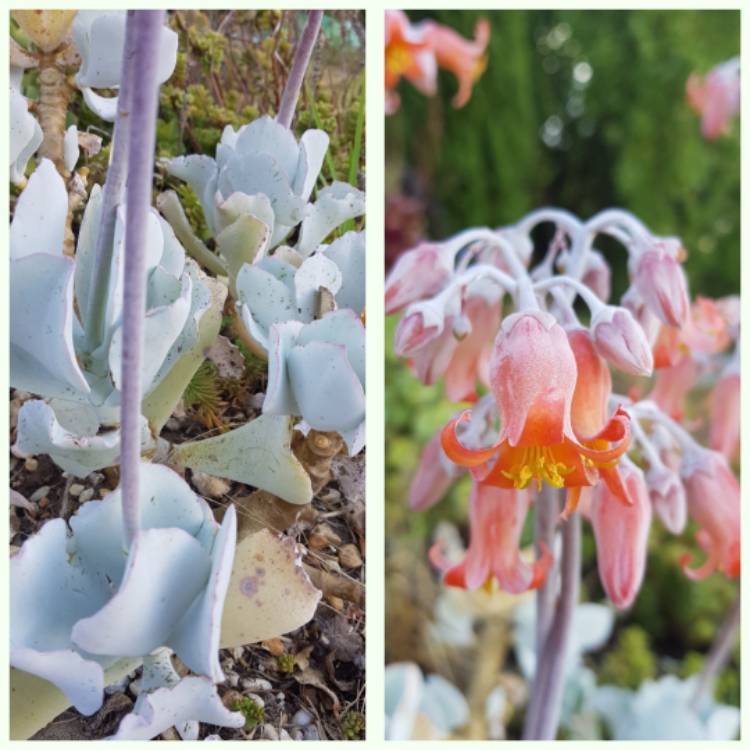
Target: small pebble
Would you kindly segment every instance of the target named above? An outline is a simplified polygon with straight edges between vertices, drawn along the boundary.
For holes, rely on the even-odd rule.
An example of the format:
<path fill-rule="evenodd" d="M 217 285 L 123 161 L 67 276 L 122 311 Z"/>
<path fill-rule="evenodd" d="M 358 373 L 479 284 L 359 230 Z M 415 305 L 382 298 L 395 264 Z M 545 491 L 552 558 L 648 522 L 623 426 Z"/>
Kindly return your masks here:
<path fill-rule="evenodd" d="M 94 496 L 95 491 L 92 487 L 86 489 L 80 494 L 79 499 L 80 502 L 83 503 L 90 501 Z"/>
<path fill-rule="evenodd" d="M 76 483 L 71 485 L 69 489 L 69 495 L 73 497 L 79 497 L 84 490 L 84 485 Z"/>
<path fill-rule="evenodd" d="M 35 472 L 38 467 L 38 461 L 35 457 L 30 457 L 25 459 L 24 466 L 25 470 L 29 472 Z"/>
<path fill-rule="evenodd" d="M 99 497 L 102 498 L 106 497 L 106 496 L 112 492 L 113 491 L 107 488 L 101 488 L 99 491 Z"/>
<path fill-rule="evenodd" d="M 272 689 L 272 685 L 268 680 L 261 678 L 254 678 L 250 679 L 243 679 L 242 682 L 243 689 L 252 692 L 270 692 Z"/>
<path fill-rule="evenodd" d="M 46 496 L 47 496 L 50 491 L 50 486 L 42 486 L 37 489 L 28 499 L 32 502 L 37 502 Z"/>
<path fill-rule="evenodd" d="M 174 727 L 170 727 L 170 728 L 161 733 L 160 737 L 162 740 L 173 741 L 178 741 L 181 739 L 179 735 Z"/>
<path fill-rule="evenodd" d="M 140 694 L 141 688 L 141 681 L 139 677 L 138 679 L 132 680 L 129 685 L 128 689 L 131 694 L 136 697 Z"/>
<path fill-rule="evenodd" d="M 179 420 L 174 418 L 175 417 L 170 417 L 167 421 L 165 426 L 168 430 L 173 431 L 179 431 L 181 427 L 181 424 Z"/>
<path fill-rule="evenodd" d="M 261 393 L 256 393 L 251 396 L 248 401 L 251 407 L 255 409 L 260 410 L 263 406 L 265 398 L 265 393 L 259 392 Z"/>
<path fill-rule="evenodd" d="M 291 734 L 292 739 L 297 741 L 304 740 L 304 731 L 300 727 L 296 727 L 292 729 Z"/>
<path fill-rule="evenodd" d="M 216 499 L 221 497 L 227 494 L 231 488 L 231 484 L 228 480 L 210 475 L 199 471 L 192 471 L 192 483 L 199 493 L 205 497 Z"/>
<path fill-rule="evenodd" d="M 232 649 L 232 656 L 235 661 L 241 661 L 243 657 L 244 653 L 244 647 L 240 646 Z"/>
<path fill-rule="evenodd" d="M 237 688 L 239 685 L 239 681 L 240 679 L 238 674 L 234 672 L 226 672 L 225 674 L 228 685 L 232 688 Z"/>
<path fill-rule="evenodd" d="M 293 724 L 299 727 L 306 727 L 311 723 L 312 719 L 311 715 L 303 709 L 299 709 L 292 718 L 292 724 Z"/>
<path fill-rule="evenodd" d="M 290 734 L 286 730 L 282 728 L 280 731 L 279 735 L 279 739 L 283 741 L 284 740 L 290 740 L 292 739 Z"/>
<path fill-rule="evenodd" d="M 116 693 L 123 693 L 128 689 L 128 684 L 130 680 L 128 676 L 126 676 L 117 682 L 107 686 L 104 689 L 105 694 L 109 695 Z"/>
<path fill-rule="evenodd" d="M 320 737 L 317 728 L 313 723 L 302 731 L 304 731 L 304 739 L 310 741 L 316 741 L 320 739 Z"/>
<path fill-rule="evenodd" d="M 279 734 L 275 727 L 271 724 L 264 724 L 262 734 L 262 738 L 266 740 L 274 740 L 276 741 L 280 739 Z"/>

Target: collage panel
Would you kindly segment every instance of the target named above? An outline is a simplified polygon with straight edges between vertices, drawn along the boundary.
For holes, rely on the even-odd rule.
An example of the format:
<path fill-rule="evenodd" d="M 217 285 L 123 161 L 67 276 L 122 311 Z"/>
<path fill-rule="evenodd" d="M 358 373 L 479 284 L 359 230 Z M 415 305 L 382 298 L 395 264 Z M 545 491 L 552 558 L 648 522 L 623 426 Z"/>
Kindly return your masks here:
<path fill-rule="evenodd" d="M 363 10 L 218 9 L 158 10 L 42 10 L 24 7 L 9 11 L 10 84 L 9 371 L 10 400 L 9 733 L 12 740 L 362 740 L 365 734 L 365 15 Z"/>
<path fill-rule="evenodd" d="M 740 732 L 740 461 L 740 10 L 393 10 L 384 17 L 385 127 L 385 731 L 387 740 L 735 740 Z"/>

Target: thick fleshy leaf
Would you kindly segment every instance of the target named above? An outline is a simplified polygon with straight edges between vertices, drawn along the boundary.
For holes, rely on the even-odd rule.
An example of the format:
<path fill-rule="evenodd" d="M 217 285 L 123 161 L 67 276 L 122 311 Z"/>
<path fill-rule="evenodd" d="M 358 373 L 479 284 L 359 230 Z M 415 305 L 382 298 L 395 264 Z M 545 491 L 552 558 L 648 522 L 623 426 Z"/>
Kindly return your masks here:
<path fill-rule="evenodd" d="M 218 276 L 225 276 L 227 272 L 222 259 L 208 248 L 195 233 L 184 211 L 176 192 L 172 190 L 161 192 L 157 197 L 156 202 L 157 207 L 174 231 L 176 236 L 190 255 L 203 267 Z"/>
<path fill-rule="evenodd" d="M 143 331 L 143 347 L 146 354 L 143 359 L 141 373 L 141 387 L 146 394 L 150 389 L 167 355 L 185 326 L 191 308 L 192 281 L 188 275 L 183 275 L 180 296 L 173 303 L 149 310 L 146 314 Z M 122 344 L 123 328 L 119 324 L 112 334 L 109 356 L 109 365 L 116 388 L 121 389 L 122 363 Z"/>
<path fill-rule="evenodd" d="M 184 664 L 194 672 L 208 676 L 214 682 L 221 682 L 225 678 L 220 666 L 218 653 L 221 631 L 222 613 L 231 575 L 236 545 L 237 527 L 235 506 L 231 505 L 226 512 L 219 532 L 214 542 L 210 574 L 207 585 L 202 593 L 183 616 L 169 639 L 169 643 Z"/>
<path fill-rule="evenodd" d="M 171 727 L 181 725 L 191 721 L 205 722 L 212 725 L 239 728 L 245 724 L 245 717 L 239 712 L 231 712 L 223 704 L 215 686 L 207 678 L 190 676 L 183 678 L 174 688 L 162 688 L 143 696 L 134 711 L 123 718 L 116 733 L 108 739 L 117 740 L 151 740 Z"/>
<path fill-rule="evenodd" d="M 227 648 L 254 643 L 290 632 L 307 623 L 313 617 L 322 593 L 314 587 L 302 566 L 294 540 L 280 537 L 265 529 L 241 540 L 237 546 L 231 578 L 223 612 L 221 646 Z"/>
<path fill-rule="evenodd" d="M 230 195 L 235 192 L 242 192 L 252 196 L 261 192 L 269 198 L 277 223 L 287 225 L 295 225 L 302 220 L 304 203 L 293 191 L 289 179 L 275 156 L 268 153 L 252 153 L 239 155 L 228 163 L 219 175 L 218 188 L 222 195 Z"/>
<path fill-rule="evenodd" d="M 100 226 L 103 195 L 100 185 L 94 185 L 86 205 L 79 230 L 76 250 L 74 280 L 74 288 L 77 307 L 83 330 L 87 331 L 90 326 L 88 311 L 98 231 Z"/>
<path fill-rule="evenodd" d="M 243 426 L 212 438 L 184 443 L 174 446 L 170 458 L 179 465 L 263 489 L 289 502 L 303 504 L 312 501 L 312 492 L 309 476 L 291 450 L 291 423 L 289 418 L 263 415 Z"/>
<path fill-rule="evenodd" d="M 314 319 L 318 305 L 319 293 L 321 288 L 327 289 L 334 297 L 339 291 L 342 284 L 342 274 L 336 264 L 322 253 L 315 253 L 304 261 L 297 270 L 294 277 L 295 293 L 297 309 L 302 322 L 310 322 Z"/>
<path fill-rule="evenodd" d="M 70 636 L 72 627 L 79 618 L 94 613 L 106 600 L 108 591 L 95 580 L 87 576 L 84 570 L 69 563 L 66 547 L 66 525 L 62 519 L 55 519 L 43 525 L 39 533 L 29 538 L 18 553 L 11 558 L 10 597 L 12 614 L 11 627 L 10 664 L 15 668 L 31 672 L 55 684 L 82 713 L 89 715 L 101 706 L 104 675 L 100 663 L 85 659 L 74 649 Z"/>
<path fill-rule="evenodd" d="M 295 319 L 297 315 L 294 288 L 294 279 L 295 269 L 287 264 L 272 257 L 267 257 L 255 264 L 245 264 L 240 270 L 236 279 L 237 295 L 241 317 L 247 330 L 254 340 L 265 350 L 269 347 L 269 331 L 274 324 Z"/>
<path fill-rule="evenodd" d="M 74 169 L 78 161 L 80 154 L 80 150 L 78 142 L 78 133 L 76 125 L 72 125 L 65 131 L 64 142 L 64 165 L 66 170 L 70 172 Z"/>
<path fill-rule="evenodd" d="M 60 468 L 78 477 L 86 477 L 92 472 L 117 464 L 120 452 L 120 430 L 113 430 L 97 435 L 86 434 L 90 430 L 72 432 L 61 425 L 54 411 L 50 405 L 40 400 L 32 400 L 23 403 L 18 415 L 17 436 L 14 451 L 21 456 L 48 455 Z M 141 427 L 141 443 L 144 450 L 153 444 L 146 420 L 142 418 Z"/>
<path fill-rule="evenodd" d="M 258 218 L 250 215 L 245 215 L 238 218 L 219 233 L 216 239 L 218 253 L 224 259 L 226 264 L 233 296 L 237 297 L 236 286 L 236 277 L 243 265 L 253 263 L 256 257 L 264 253 L 270 238 L 270 227 Z"/>
<path fill-rule="evenodd" d="M 271 231 L 275 223 L 274 213 L 268 197 L 263 194 L 249 195 L 239 192 L 232 194 L 222 202 L 216 205 L 216 212 L 217 230 L 221 231 L 232 224 L 239 218 L 246 215 L 252 216 L 264 223 Z M 260 248 L 258 259 L 264 254 L 266 248 Z"/>
<path fill-rule="evenodd" d="M 317 129 L 306 130 L 301 137 L 299 144 L 300 150 L 299 159 L 293 185 L 295 191 L 307 202 L 314 188 L 323 163 L 330 139 L 324 131 Z"/>
<path fill-rule="evenodd" d="M 319 192 L 315 203 L 307 208 L 300 230 L 300 237 L 297 247 L 298 251 L 304 255 L 308 255 L 316 250 L 319 246 L 334 229 L 346 221 L 365 214 L 365 194 L 347 183 L 335 182 Z"/>
<path fill-rule="evenodd" d="M 210 558 L 206 551 L 194 537 L 181 529 L 173 528 L 139 530 L 130 548 L 127 565 L 122 582 L 116 594 L 94 614 L 75 623 L 72 632 L 72 640 L 82 651 L 100 655 L 133 656 L 144 655 L 166 643 L 168 637 L 207 581 L 210 569 Z"/>
<path fill-rule="evenodd" d="M 42 253 L 62 256 L 65 224 L 68 207 L 68 197 L 64 182 L 50 159 L 43 159 L 29 179 L 28 183 L 17 201 L 10 229 L 10 256 L 14 261 L 33 254 Z"/>
<path fill-rule="evenodd" d="M 125 39 L 126 11 L 78 11 L 72 27 L 73 38 L 81 57 L 81 66 L 75 79 L 80 87 L 107 88 L 119 87 Z M 176 64 L 178 38 L 176 33 L 165 27 L 161 31 L 159 45 L 158 78 L 160 84 L 169 78 Z"/>
<path fill-rule="evenodd" d="M 116 95 L 110 97 L 97 94 L 92 88 L 87 87 L 83 87 L 82 92 L 85 104 L 99 117 L 106 122 L 114 122 L 117 116 L 118 98 Z"/>
<path fill-rule="evenodd" d="M 300 413 L 300 408 L 295 399 L 287 367 L 288 354 L 296 344 L 297 337 L 304 327 L 301 322 L 294 320 L 274 325 L 270 331 L 270 338 L 268 350 L 269 360 L 266 394 L 263 404 L 263 413 L 282 415 L 292 415 Z"/>
<path fill-rule="evenodd" d="M 210 301 L 205 309 L 197 300 L 195 295 L 189 319 L 180 337 L 175 343 L 175 347 L 181 347 L 184 340 L 185 346 L 166 373 L 158 373 L 156 380 L 158 384 L 145 398 L 142 405 L 142 412 L 147 418 L 154 434 L 158 435 L 175 408 L 189 382 L 205 358 L 205 354 L 218 335 L 221 324 L 223 308 L 227 293 L 227 287 L 222 283 L 208 277 L 198 270 L 198 279 L 194 285 L 194 291 L 206 287 L 210 295 Z M 172 352 L 165 359 L 165 366 L 169 363 Z M 187 344 L 188 340 L 192 340 L 193 344 Z"/>
<path fill-rule="evenodd" d="M 339 308 L 348 308 L 353 310 L 360 316 L 364 310 L 366 293 L 365 284 L 365 251 L 366 245 L 364 232 L 348 232 L 324 249 L 324 254 L 337 265 L 341 272 L 343 282 L 341 288 L 335 296 L 336 302 Z"/>
<path fill-rule="evenodd" d="M 10 386 L 47 396 L 72 396 L 77 393 L 88 393 L 89 387 L 76 359 L 73 342 L 73 286 L 74 261 L 66 256 L 39 253 L 12 262 L 10 290 L 11 321 L 10 326 L 11 363 Z"/>
<path fill-rule="evenodd" d="M 303 418 L 315 429 L 341 431 L 351 430 L 361 423 L 365 415 L 365 396 L 362 384 L 348 360 L 345 347 L 341 345 L 318 341 L 299 346 L 299 337 L 298 344 L 291 349 L 287 357 L 287 365 L 292 391 Z"/>
<path fill-rule="evenodd" d="M 41 144 L 43 137 L 41 127 L 35 117 L 29 112 L 27 99 L 20 93 L 20 85 L 17 87 L 12 84 L 10 88 L 10 98 L 9 102 L 10 118 L 10 179 L 15 184 L 22 184 L 25 180 L 24 172 L 28 161 Z"/>
<path fill-rule="evenodd" d="M 216 163 L 211 157 L 203 155 L 190 155 L 173 158 L 167 164 L 167 171 L 172 175 L 187 182 L 202 202 L 206 219 L 210 227 L 214 230 L 213 213 L 213 206 L 212 193 L 209 207 L 204 201 L 207 191 L 207 187 L 216 180 L 218 170 Z"/>
<path fill-rule="evenodd" d="M 326 314 L 323 318 L 312 322 L 300 331 L 297 343 L 302 346 L 314 341 L 338 344 L 345 347 L 348 359 L 361 382 L 365 385 L 365 329 L 360 318 L 351 310 L 343 309 Z"/>
<path fill-rule="evenodd" d="M 385 669 L 385 692 L 386 740 L 409 740 L 412 736 L 412 732 L 418 713 L 424 687 L 423 676 L 417 665 L 411 662 L 391 663 Z"/>
<path fill-rule="evenodd" d="M 27 740 L 51 722 L 71 705 L 70 700 L 53 684 L 30 673 L 10 668 L 10 740 Z M 121 659 L 104 670 L 104 686 L 116 683 L 139 666 L 141 659 Z"/>
<path fill-rule="evenodd" d="M 265 154 L 272 155 L 285 174 L 290 185 L 296 173 L 299 156 L 299 148 L 291 130 L 278 123 L 275 119 L 268 116 L 262 116 L 240 128 L 236 141 L 235 148 L 238 153 L 244 155 Z"/>

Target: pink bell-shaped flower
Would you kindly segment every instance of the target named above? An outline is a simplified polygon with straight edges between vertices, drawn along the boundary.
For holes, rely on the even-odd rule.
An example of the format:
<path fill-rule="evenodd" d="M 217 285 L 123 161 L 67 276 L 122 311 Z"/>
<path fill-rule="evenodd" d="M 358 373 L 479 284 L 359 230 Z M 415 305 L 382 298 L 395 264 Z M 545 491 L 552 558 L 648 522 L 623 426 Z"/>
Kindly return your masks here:
<path fill-rule="evenodd" d="M 596 539 L 599 576 L 607 596 L 618 609 L 625 609 L 632 604 L 641 586 L 646 566 L 647 544 L 652 515 L 651 505 L 647 486 L 642 471 L 627 461 L 618 467 L 633 505 L 626 506 L 619 502 L 605 483 L 601 483 L 594 489 L 590 512 L 590 518 Z"/>

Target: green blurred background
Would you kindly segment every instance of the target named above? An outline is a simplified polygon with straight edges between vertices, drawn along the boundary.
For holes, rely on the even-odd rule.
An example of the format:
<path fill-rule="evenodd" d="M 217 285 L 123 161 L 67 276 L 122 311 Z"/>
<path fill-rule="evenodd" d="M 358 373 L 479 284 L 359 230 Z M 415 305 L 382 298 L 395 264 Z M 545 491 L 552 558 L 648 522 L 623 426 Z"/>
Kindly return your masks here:
<path fill-rule="evenodd" d="M 740 293 L 740 157 L 738 120 L 729 135 L 708 143 L 701 137 L 699 117 L 686 105 L 685 82 L 691 72 L 702 73 L 740 52 L 740 17 L 737 11 L 553 11 L 409 11 L 412 22 L 429 16 L 471 38 L 478 16 L 486 17 L 492 26 L 487 68 L 463 110 L 450 107 L 457 85 L 451 74 L 440 71 L 438 96 L 427 99 L 405 82 L 400 83 L 401 109 L 386 120 L 386 193 L 415 197 L 424 210 L 409 213 L 402 230 L 397 209 L 385 218 L 396 238 L 422 232 L 437 240 L 472 225 L 503 225 L 542 205 L 559 205 L 585 218 L 606 207 L 621 206 L 639 216 L 657 235 L 680 235 L 689 254 L 686 266 L 693 295 L 721 296 Z M 471 679 L 462 663 L 424 644 L 439 586 L 424 559 L 437 523 L 451 519 L 466 535 L 467 480 L 456 485 L 447 499 L 425 514 L 406 510 L 407 491 L 422 447 L 459 407 L 444 400 L 441 383 L 429 388 L 420 384 L 391 352 L 395 318 L 386 323 L 386 400 L 387 660 L 416 659 L 426 671 L 438 671 L 460 684 Z M 646 580 L 634 608 L 618 621 L 616 632 L 605 650 L 594 658 L 600 681 L 636 687 L 643 679 L 670 672 L 683 676 L 696 671 L 736 592 L 736 585 L 717 574 L 701 584 L 688 581 L 678 568 L 680 554 L 695 550 L 691 530 L 680 538 L 669 537 L 656 522 L 652 531 Z M 588 532 L 584 544 L 584 598 L 604 600 L 596 572 L 594 540 Z M 718 684 L 717 699 L 739 704 L 739 648 L 730 667 Z M 627 285 L 624 254 L 616 244 L 597 243 L 613 265 L 615 298 Z"/>

